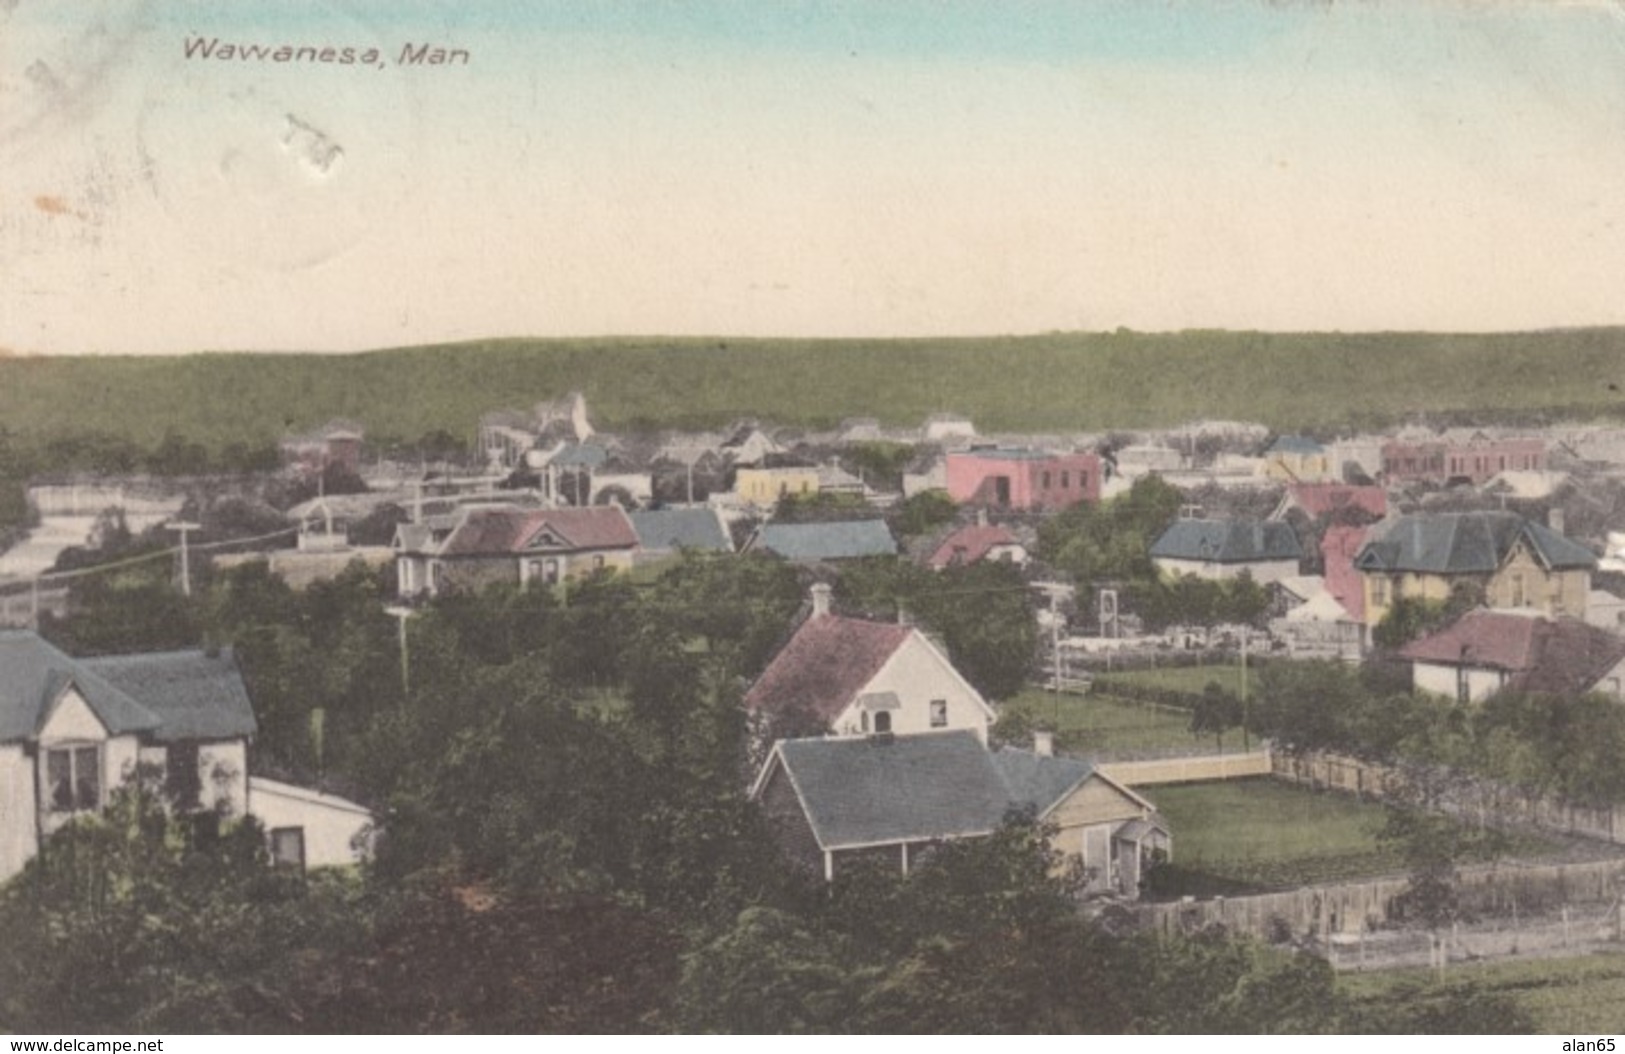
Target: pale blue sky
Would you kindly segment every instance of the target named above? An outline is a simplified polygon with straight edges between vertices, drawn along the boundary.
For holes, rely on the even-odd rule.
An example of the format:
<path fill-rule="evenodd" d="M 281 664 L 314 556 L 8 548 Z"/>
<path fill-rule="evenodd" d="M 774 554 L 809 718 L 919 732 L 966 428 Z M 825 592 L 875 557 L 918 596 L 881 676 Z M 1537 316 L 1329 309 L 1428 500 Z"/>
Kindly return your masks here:
<path fill-rule="evenodd" d="M 1503 329 L 1625 322 L 1615 278 L 1625 270 L 1625 22 L 1616 3 L 1294 3 L 874 2 L 494 3 L 213 3 L 21 0 L 0 18 L 0 194 L 0 346 L 30 352 L 357 348 L 484 335 L 667 334 L 904 335 L 1116 328 Z M 184 60 L 189 35 L 252 43 L 382 47 L 382 69 Z M 466 68 L 402 68 L 392 61 L 408 40 L 468 49 Z"/>

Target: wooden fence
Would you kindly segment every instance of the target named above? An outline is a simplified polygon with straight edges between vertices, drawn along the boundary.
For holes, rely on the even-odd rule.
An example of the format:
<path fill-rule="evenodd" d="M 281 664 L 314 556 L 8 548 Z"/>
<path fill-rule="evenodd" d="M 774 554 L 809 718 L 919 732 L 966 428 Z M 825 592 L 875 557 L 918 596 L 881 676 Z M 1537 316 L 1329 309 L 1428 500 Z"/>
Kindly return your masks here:
<path fill-rule="evenodd" d="M 1103 774 L 1128 786 L 1143 786 L 1172 783 L 1233 779 L 1271 775 L 1273 767 L 1270 750 L 1265 749 L 1246 753 L 1182 756 L 1152 759 L 1102 762 L 1098 767 Z"/>

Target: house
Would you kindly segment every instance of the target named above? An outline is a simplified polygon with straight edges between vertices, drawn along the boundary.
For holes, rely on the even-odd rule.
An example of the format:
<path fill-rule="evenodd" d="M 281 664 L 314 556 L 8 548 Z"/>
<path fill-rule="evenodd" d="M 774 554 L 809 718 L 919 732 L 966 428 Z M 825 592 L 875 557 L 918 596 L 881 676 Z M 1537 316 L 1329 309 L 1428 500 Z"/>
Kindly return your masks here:
<path fill-rule="evenodd" d="M 352 474 L 359 474 L 364 431 L 358 423 L 341 419 L 335 419 L 312 432 L 284 437 L 279 446 L 285 465 L 307 476 L 318 476 L 331 467 Z"/>
<path fill-rule="evenodd" d="M 1265 584 L 1298 574 L 1302 551 L 1296 534 L 1290 524 L 1278 521 L 1217 520 L 1189 518 L 1174 521 L 1151 546 L 1149 554 L 1160 571 L 1169 574 L 1188 574 L 1203 578 L 1221 580 L 1239 577 L 1245 570 L 1257 582 Z"/>
<path fill-rule="evenodd" d="M 1339 523 L 1366 523 L 1381 519 L 1388 514 L 1387 492 L 1381 487 L 1322 482 L 1318 483 L 1294 483 L 1287 487 L 1271 519 L 1283 519 L 1292 510 L 1299 510 L 1311 521 L 1325 521 Z"/>
<path fill-rule="evenodd" d="M 741 467 L 736 470 L 733 494 L 737 503 L 762 509 L 772 508 L 783 497 L 816 495 L 820 489 L 820 467 L 789 455 L 770 455 L 763 458 L 759 465 Z"/>
<path fill-rule="evenodd" d="M 885 522 L 879 519 L 804 523 L 770 523 L 761 527 L 745 546 L 745 551 L 765 551 L 795 562 L 815 562 L 897 554 L 897 544 Z"/>
<path fill-rule="evenodd" d="M 1 880 L 17 872 L 38 850 L 42 840 L 76 816 L 102 809 L 115 788 L 135 777 L 139 766 L 156 770 L 178 807 L 228 818 L 245 816 L 249 805 L 246 744 L 256 731 L 255 719 L 232 653 L 195 651 L 74 659 L 31 631 L 0 631 L 0 876 Z"/>
<path fill-rule="evenodd" d="M 1284 643 L 1293 658 L 1333 658 L 1348 662 L 1358 662 L 1363 655 L 1364 626 L 1356 616 L 1347 609 L 1327 586 L 1325 579 L 1317 576 L 1302 576 L 1282 580 L 1279 584 L 1292 603 L 1287 612 L 1269 622 L 1271 637 Z"/>
<path fill-rule="evenodd" d="M 1096 453 L 1054 453 L 1028 448 L 979 448 L 949 452 L 946 457 L 947 487 L 950 499 L 959 504 L 972 503 L 1006 509 L 1026 510 L 1059 509 L 1084 501 L 1099 502 L 1102 479 L 1102 461 Z"/>
<path fill-rule="evenodd" d="M 1567 616 L 1552 618 L 1528 609 L 1513 611 L 1478 609 L 1468 612 L 1450 626 L 1401 648 L 1400 656 L 1411 661 L 1414 688 L 1468 702 L 1478 702 L 1502 690 L 1531 693 L 1572 694 L 1598 691 L 1625 703 L 1625 637 Z"/>
<path fill-rule="evenodd" d="M 1335 470 L 1329 453 L 1322 444 L 1311 438 L 1293 435 L 1284 435 L 1277 438 L 1263 454 L 1262 472 L 1272 480 L 1305 483 L 1332 481 L 1340 478 L 1339 472 Z"/>
<path fill-rule="evenodd" d="M 665 558 L 684 550 L 715 552 L 733 552 L 733 544 L 729 531 L 716 510 L 705 507 L 629 511 L 628 515 L 638 539 L 638 560 Z"/>
<path fill-rule="evenodd" d="M 579 508 L 535 509 L 505 505 L 468 507 L 451 514 L 399 525 L 394 539 L 399 595 L 404 599 L 438 595 L 450 589 L 477 590 L 498 583 L 554 585 L 604 570 L 630 570 L 638 547 L 638 536 L 626 512 L 614 505 Z"/>
<path fill-rule="evenodd" d="M 951 731 L 938 734 L 783 740 L 776 744 L 752 788 L 783 850 L 793 862 L 831 881 L 867 860 L 908 873 L 938 843 L 993 834 L 1010 816 L 1026 812 L 1057 827 L 1054 844 L 1066 860 L 1081 863 L 1089 877 L 1086 892 L 1136 898 L 1147 865 L 1172 851 L 1170 831 L 1151 802 L 1081 760 L 1054 757 L 1044 746 L 1032 752 L 1004 749 L 992 752 L 970 731 Z"/>
<path fill-rule="evenodd" d="M 939 443 L 956 440 L 968 440 L 976 438 L 977 434 L 974 424 L 970 419 L 960 415 L 949 413 L 936 413 L 928 417 L 921 430 L 921 438 L 926 443 Z"/>
<path fill-rule="evenodd" d="M 783 445 L 777 442 L 754 421 L 743 421 L 734 425 L 720 444 L 719 451 L 731 464 L 738 466 L 763 465 L 770 457 L 784 455 L 786 451 Z"/>
<path fill-rule="evenodd" d="M 1479 430 L 1453 430 L 1435 438 L 1397 438 L 1384 444 L 1382 449 L 1383 477 L 1390 484 L 1416 482 L 1440 484 L 1460 480 L 1479 486 L 1503 471 L 1544 471 L 1547 466 L 1547 442 L 1537 437 L 1496 437 Z"/>
<path fill-rule="evenodd" d="M 806 727 L 841 735 L 861 735 L 871 732 L 911 733 L 964 728 L 983 741 L 996 714 L 979 692 L 959 674 L 943 651 L 916 627 L 898 623 L 884 623 L 835 615 L 831 610 L 829 585 L 817 584 L 811 588 L 812 612 L 772 659 L 744 698 L 744 706 L 756 721 L 772 728 Z"/>
<path fill-rule="evenodd" d="M 928 564 L 935 570 L 941 570 L 950 566 L 974 564 L 983 560 L 1009 562 L 1024 566 L 1029 560 L 1028 550 L 1007 526 L 987 524 L 984 512 L 977 523 L 962 527 L 949 534 L 929 557 Z"/>
<path fill-rule="evenodd" d="M 1568 614 L 1583 618 L 1596 559 L 1587 549 L 1551 529 L 1509 512 L 1468 513 L 1402 516 L 1372 535 L 1355 559 L 1354 567 L 1361 575 L 1364 594 L 1364 618 L 1368 628 L 1381 622 L 1396 599 L 1446 600 L 1459 582 L 1483 588 L 1486 605 L 1496 608 L 1531 608 L 1553 616 Z"/>

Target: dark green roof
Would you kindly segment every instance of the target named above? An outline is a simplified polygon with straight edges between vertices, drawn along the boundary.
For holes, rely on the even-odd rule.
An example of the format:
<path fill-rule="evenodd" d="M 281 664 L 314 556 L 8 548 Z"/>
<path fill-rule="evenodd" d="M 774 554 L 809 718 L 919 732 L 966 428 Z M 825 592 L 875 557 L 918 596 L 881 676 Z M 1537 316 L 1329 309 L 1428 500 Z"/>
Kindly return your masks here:
<path fill-rule="evenodd" d="M 0 743 L 34 739 L 50 708 L 68 686 L 74 686 L 111 735 L 155 730 L 162 723 L 161 718 L 131 695 L 31 631 L 0 631 Z"/>
<path fill-rule="evenodd" d="M 642 549 L 649 551 L 688 549 L 731 552 L 733 547 L 730 537 L 715 511 L 708 508 L 684 508 L 680 509 L 635 510 L 628 513 Z"/>
<path fill-rule="evenodd" d="M 1075 759 L 1044 757 L 1008 749 L 992 754 L 971 731 L 926 734 L 786 740 L 778 744 L 778 754 L 821 846 L 826 850 L 986 834 L 996 829 L 1013 810 L 1028 808 L 1041 812 L 1091 774 L 1091 766 Z"/>
<path fill-rule="evenodd" d="M 768 524 L 761 528 L 758 537 L 759 547 L 793 561 L 814 561 L 856 558 L 881 555 L 895 555 L 898 547 L 883 519 L 786 524 Z"/>
<path fill-rule="evenodd" d="M 1150 548 L 1150 557 L 1217 563 L 1242 563 L 1302 559 L 1302 550 L 1291 524 L 1280 521 L 1230 521 L 1195 519 L 1181 519 L 1171 524 Z"/>
<path fill-rule="evenodd" d="M 255 723 L 245 687 L 229 649 L 214 657 L 198 651 L 75 659 L 30 631 L 0 631 L 0 742 L 33 740 L 56 698 L 70 685 L 76 688 L 111 735 L 146 733 L 159 740 L 238 738 L 255 734 Z"/>
<path fill-rule="evenodd" d="M 196 650 L 86 659 L 80 661 L 158 715 L 162 723 L 153 733 L 159 741 L 225 739 L 253 736 L 257 730 L 250 699 L 230 648 L 212 654 Z"/>
<path fill-rule="evenodd" d="M 1396 520 L 1378 537 L 1367 543 L 1356 557 L 1355 568 L 1365 571 L 1447 574 L 1494 574 L 1521 540 L 1548 570 L 1594 569 L 1597 561 L 1589 550 L 1546 527 L 1509 512 L 1471 513 L 1403 516 Z"/>

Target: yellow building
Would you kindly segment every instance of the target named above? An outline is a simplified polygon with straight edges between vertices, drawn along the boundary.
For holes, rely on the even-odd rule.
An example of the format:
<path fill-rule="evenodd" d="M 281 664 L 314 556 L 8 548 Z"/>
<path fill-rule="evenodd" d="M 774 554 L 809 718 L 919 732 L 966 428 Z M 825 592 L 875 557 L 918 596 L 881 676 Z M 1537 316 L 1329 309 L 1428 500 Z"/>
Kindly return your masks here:
<path fill-rule="evenodd" d="M 1282 436 L 1275 441 L 1264 455 L 1263 471 L 1269 478 L 1285 482 L 1322 482 L 1337 479 L 1329 454 L 1319 442 L 1302 436 Z"/>
<path fill-rule="evenodd" d="M 782 497 L 811 495 L 819 492 L 819 472 L 814 465 L 787 465 L 770 467 L 742 467 L 736 470 L 734 493 L 740 502 L 759 507 L 773 507 Z"/>
<path fill-rule="evenodd" d="M 1534 610 L 1550 616 L 1569 615 L 1583 619 L 1595 557 L 1583 547 L 1551 529 L 1508 512 L 1402 516 L 1362 549 L 1353 562 L 1363 581 L 1366 626 L 1377 626 L 1399 598 L 1441 601 L 1449 599 L 1453 586 L 1464 582 L 1482 587 L 1488 607 Z"/>

